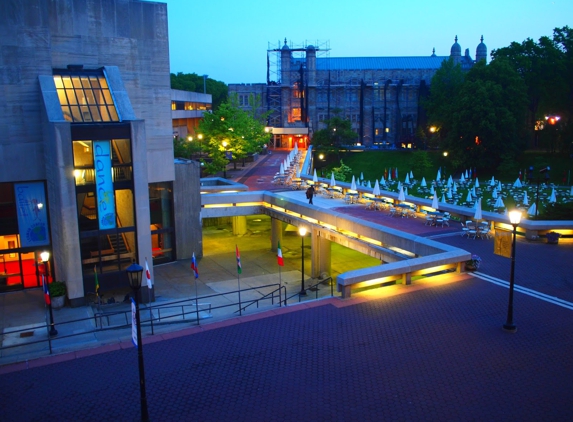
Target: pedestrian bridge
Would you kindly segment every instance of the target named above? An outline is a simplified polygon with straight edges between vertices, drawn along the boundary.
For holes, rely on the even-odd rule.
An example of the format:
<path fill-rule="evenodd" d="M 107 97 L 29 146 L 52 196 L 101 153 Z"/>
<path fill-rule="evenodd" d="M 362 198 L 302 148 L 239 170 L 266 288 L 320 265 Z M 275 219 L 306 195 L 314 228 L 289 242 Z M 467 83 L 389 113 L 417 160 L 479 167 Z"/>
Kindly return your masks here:
<path fill-rule="evenodd" d="M 282 238 L 282 221 L 297 227 L 304 226 L 311 235 L 311 277 L 318 277 L 325 272 L 330 274 L 330 243 L 334 242 L 381 260 L 382 265 L 349 271 L 338 275 L 337 280 L 338 289 L 344 297 L 350 297 L 352 288 L 374 287 L 394 282 L 411 283 L 412 276 L 438 274 L 449 270 L 464 271 L 463 263 L 471 258 L 471 254 L 467 251 L 367 221 L 354 219 L 350 216 L 327 209 L 309 205 L 305 202 L 286 197 L 279 192 L 259 191 L 216 193 L 201 196 L 201 218 L 234 217 L 233 224 L 240 225 L 243 217 L 250 215 L 262 214 L 270 216 L 272 221 L 271 238 L 271 249 L 276 251 L 277 244 Z"/>

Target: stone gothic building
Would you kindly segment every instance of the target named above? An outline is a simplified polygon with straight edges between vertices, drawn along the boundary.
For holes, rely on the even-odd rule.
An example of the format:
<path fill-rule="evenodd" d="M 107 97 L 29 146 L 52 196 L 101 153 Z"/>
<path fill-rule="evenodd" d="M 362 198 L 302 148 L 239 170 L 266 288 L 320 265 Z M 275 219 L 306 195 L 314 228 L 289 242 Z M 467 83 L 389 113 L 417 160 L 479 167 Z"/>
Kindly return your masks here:
<path fill-rule="evenodd" d="M 428 94 L 431 79 L 444 60 L 451 58 L 465 70 L 471 68 L 476 61 L 487 60 L 487 48 L 483 42 L 483 35 L 476 51 L 476 59 L 472 59 L 468 48 L 463 56 L 457 35 L 449 56 L 437 56 L 434 51 L 430 56 L 398 57 L 330 57 L 327 43 L 323 44 L 295 46 L 284 41 L 284 45 L 268 49 L 267 84 L 229 84 L 229 94 L 237 93 L 240 107 L 250 110 L 256 103 L 261 113 L 269 112 L 268 124 L 273 130 L 274 146 L 292 148 L 296 142 L 299 148 L 305 148 L 312 139 L 313 132 L 325 128 L 325 121 L 335 114 L 352 121 L 352 127 L 359 135 L 356 144 L 368 147 L 410 147 L 418 127 L 427 128 L 426 116 L 420 105 L 420 99 Z M 252 101 L 254 96 L 260 97 L 260 102 Z"/>

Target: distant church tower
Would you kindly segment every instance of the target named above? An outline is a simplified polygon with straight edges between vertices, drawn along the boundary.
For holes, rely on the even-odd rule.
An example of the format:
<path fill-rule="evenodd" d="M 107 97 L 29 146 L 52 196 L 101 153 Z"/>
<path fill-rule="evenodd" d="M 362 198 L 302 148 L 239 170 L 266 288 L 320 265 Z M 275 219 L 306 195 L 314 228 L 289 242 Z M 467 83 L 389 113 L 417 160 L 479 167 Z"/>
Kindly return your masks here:
<path fill-rule="evenodd" d="M 450 57 L 453 58 L 454 64 L 460 64 L 461 60 L 461 47 L 459 43 L 458 45 L 458 38 L 456 34 L 455 39 L 455 43 L 452 45 L 451 50 Z"/>
<path fill-rule="evenodd" d="M 485 44 L 483 42 L 483 36 L 482 34 L 480 41 L 482 41 L 478 45 L 476 51 L 476 63 L 480 61 L 481 60 L 485 60 L 487 63 L 487 48 Z"/>

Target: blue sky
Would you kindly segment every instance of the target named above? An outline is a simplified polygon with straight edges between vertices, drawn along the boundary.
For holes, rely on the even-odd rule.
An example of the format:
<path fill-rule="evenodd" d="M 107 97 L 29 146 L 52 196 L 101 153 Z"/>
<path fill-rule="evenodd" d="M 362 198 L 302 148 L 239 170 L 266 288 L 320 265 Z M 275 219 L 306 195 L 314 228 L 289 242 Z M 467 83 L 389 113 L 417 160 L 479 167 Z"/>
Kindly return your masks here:
<path fill-rule="evenodd" d="M 542 36 L 552 36 L 553 28 L 573 25 L 573 0 L 483 0 L 479 1 L 425 0 L 339 0 L 319 1 L 307 0 L 302 2 L 247 0 L 159 0 L 168 4 L 171 72 L 206 74 L 211 78 L 227 83 L 247 83 L 266 82 L 266 52 L 269 47 L 274 48 L 286 38 L 295 45 L 329 43 L 331 57 L 423 56 L 430 55 L 435 46 L 437 55 L 448 55 L 456 34 L 463 53 L 469 47 L 472 58 L 482 35 L 490 53 L 492 49 L 508 46 L 512 41 L 521 42 L 527 38 L 538 39 Z"/>

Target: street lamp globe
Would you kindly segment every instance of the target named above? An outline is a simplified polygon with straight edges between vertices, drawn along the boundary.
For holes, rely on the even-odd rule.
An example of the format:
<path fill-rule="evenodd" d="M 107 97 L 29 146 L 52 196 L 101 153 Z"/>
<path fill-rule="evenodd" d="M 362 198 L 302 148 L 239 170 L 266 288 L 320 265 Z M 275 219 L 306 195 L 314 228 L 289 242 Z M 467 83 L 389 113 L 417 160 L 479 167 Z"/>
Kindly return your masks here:
<path fill-rule="evenodd" d="M 41 260 L 45 263 L 49 261 L 50 253 L 47 251 L 43 251 L 45 252 L 40 253 Z"/>
<path fill-rule="evenodd" d="M 520 222 L 522 215 L 521 211 L 517 210 L 513 210 L 508 213 L 510 222 L 513 225 L 518 225 Z"/>
<path fill-rule="evenodd" d="M 142 267 L 134 262 L 125 270 L 128 274 L 129 282 L 132 289 L 136 290 L 140 289 L 141 285 L 141 275 L 143 271 L 143 267 Z"/>
<path fill-rule="evenodd" d="M 305 236 L 307 232 L 307 229 L 304 227 L 300 227 L 298 231 L 300 235 L 301 236 Z"/>

